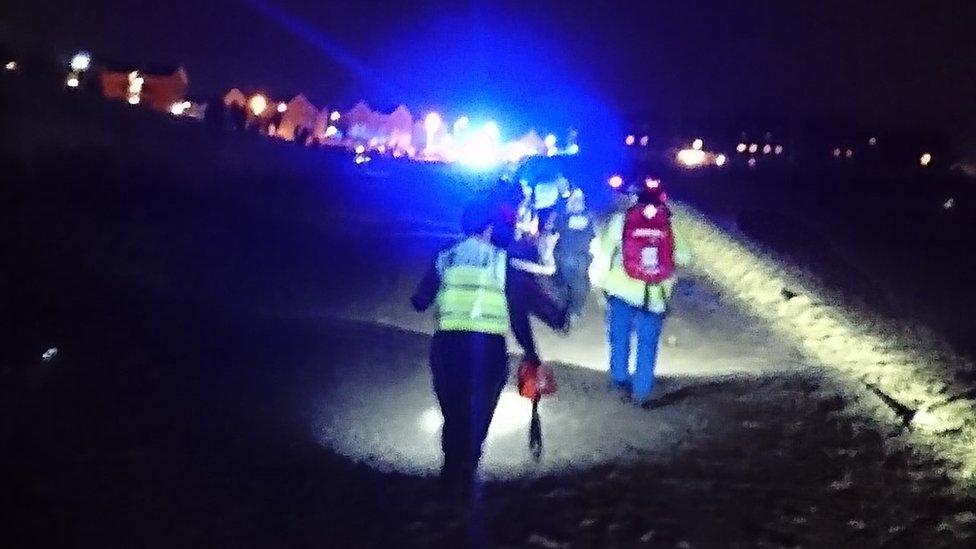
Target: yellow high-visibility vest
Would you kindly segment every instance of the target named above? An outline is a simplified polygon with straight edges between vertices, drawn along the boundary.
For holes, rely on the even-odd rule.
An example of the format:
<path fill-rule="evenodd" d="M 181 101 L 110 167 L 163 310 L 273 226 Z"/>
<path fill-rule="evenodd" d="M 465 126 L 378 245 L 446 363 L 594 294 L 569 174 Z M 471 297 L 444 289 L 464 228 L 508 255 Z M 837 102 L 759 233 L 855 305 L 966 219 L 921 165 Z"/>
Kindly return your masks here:
<path fill-rule="evenodd" d="M 472 236 L 438 255 L 437 268 L 441 277 L 441 284 L 436 300 L 439 329 L 443 331 L 465 331 L 504 335 L 509 331 L 509 315 L 505 292 L 507 255 L 505 251 Z"/>

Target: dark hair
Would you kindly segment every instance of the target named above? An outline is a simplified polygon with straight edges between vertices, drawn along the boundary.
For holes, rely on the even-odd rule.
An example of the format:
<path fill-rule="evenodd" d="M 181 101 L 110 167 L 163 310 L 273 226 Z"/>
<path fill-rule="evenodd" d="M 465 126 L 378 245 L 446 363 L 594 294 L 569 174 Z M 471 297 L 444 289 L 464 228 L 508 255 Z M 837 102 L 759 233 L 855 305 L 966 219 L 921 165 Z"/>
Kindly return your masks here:
<path fill-rule="evenodd" d="M 637 202 L 641 204 L 648 204 L 656 206 L 654 207 L 659 207 L 665 204 L 664 193 L 659 189 L 651 189 L 643 188 L 637 195 Z"/>

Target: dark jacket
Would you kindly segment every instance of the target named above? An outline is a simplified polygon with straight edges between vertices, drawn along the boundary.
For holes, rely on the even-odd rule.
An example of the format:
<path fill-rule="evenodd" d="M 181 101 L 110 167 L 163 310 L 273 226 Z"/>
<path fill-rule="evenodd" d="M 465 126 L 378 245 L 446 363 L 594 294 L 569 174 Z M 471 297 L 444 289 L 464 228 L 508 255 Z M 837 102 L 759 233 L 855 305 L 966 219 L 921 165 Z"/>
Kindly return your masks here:
<path fill-rule="evenodd" d="M 590 212 L 585 210 L 577 214 L 573 214 L 563 210 L 558 213 L 555 220 L 553 230 L 559 237 L 554 250 L 554 254 L 557 258 L 590 257 L 590 243 L 596 237 Z"/>

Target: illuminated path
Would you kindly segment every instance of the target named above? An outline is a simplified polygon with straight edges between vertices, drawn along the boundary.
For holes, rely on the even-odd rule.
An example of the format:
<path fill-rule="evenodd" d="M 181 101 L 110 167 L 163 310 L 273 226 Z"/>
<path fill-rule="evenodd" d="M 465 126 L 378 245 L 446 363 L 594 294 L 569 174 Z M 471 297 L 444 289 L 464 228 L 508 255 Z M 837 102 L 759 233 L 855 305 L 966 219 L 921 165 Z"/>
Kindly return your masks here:
<path fill-rule="evenodd" d="M 560 335 L 537 322 L 536 334 L 543 359 L 556 364 L 560 390 L 556 398 L 543 402 L 544 456 L 540 463 L 534 463 L 527 449 L 527 432 L 530 414 L 529 402 L 517 396 L 511 384 L 504 392 L 490 432 L 484 463 L 487 476 L 503 478 L 566 471 L 648 455 L 667 456 L 673 449 L 675 441 L 715 424 L 725 412 L 708 401 L 709 383 L 733 377 L 751 379 L 795 373 L 803 369 L 798 354 L 754 321 L 720 300 L 717 292 L 699 279 L 689 279 L 677 293 L 662 339 L 656 395 L 669 403 L 650 412 L 621 401 L 606 388 L 606 349 L 603 313 L 598 295 L 591 295 L 583 324 L 569 336 Z M 339 367 L 347 373 L 338 385 L 326 385 L 317 400 L 313 435 L 323 444 L 380 468 L 417 473 L 434 472 L 439 464 L 439 438 L 440 417 L 430 385 L 424 346 L 394 356 L 363 360 L 366 364 Z M 433 315 L 413 312 L 408 300 L 431 255 L 421 252 L 395 265 L 395 272 L 374 287 L 358 288 L 338 300 L 322 301 L 318 309 L 307 313 L 320 318 L 340 318 L 370 326 L 385 326 L 425 334 L 434 333 Z M 438 239 L 424 247 L 406 243 L 432 239 L 426 230 L 398 235 L 405 240 L 402 249 L 434 250 L 445 241 Z M 517 353 L 520 347 L 512 340 L 509 351 Z M 670 398 L 688 392 L 689 398 Z"/>
<path fill-rule="evenodd" d="M 951 381 L 966 365 L 960 358 L 940 353 L 934 343 L 906 338 L 898 327 L 881 325 L 863 311 L 852 313 L 823 299 L 824 291 L 804 283 L 771 260 L 744 245 L 689 208 L 678 207 L 677 221 L 695 244 L 697 263 L 689 284 L 679 291 L 663 337 L 658 375 L 680 387 L 698 379 L 735 375 L 753 376 L 824 371 L 850 390 L 850 401 L 866 397 L 884 405 L 872 407 L 875 419 L 885 425 L 906 425 L 893 447 L 913 446 L 951 462 L 953 479 L 969 485 L 976 462 L 973 409 L 964 387 Z M 586 400 L 575 412 L 589 414 L 587 423 L 565 421 L 574 414 L 559 401 L 546 404 L 552 435 L 544 465 L 561 466 L 607 460 L 632 451 L 653 451 L 667 431 L 656 432 L 629 406 L 610 401 L 607 392 L 592 390 L 603 382 L 604 374 L 589 375 L 563 367 L 559 373 L 585 386 L 594 396 L 569 395 Z M 327 314 L 432 334 L 432 317 L 414 313 L 406 301 L 428 258 L 405 264 L 380 295 L 339 304 Z M 602 312 L 595 294 L 589 302 L 584 324 L 570 337 L 558 335 L 537 323 L 537 335 L 544 360 L 605 372 L 606 350 Z M 498 473 L 525 465 L 523 425 L 528 414 L 524 402 L 509 394 L 502 402 L 487 455 L 488 470 Z M 399 429 L 424 432 L 411 456 L 406 442 L 395 444 L 402 459 L 396 461 L 427 469 L 434 467 L 429 445 L 436 447 L 437 416 L 431 396 L 427 404 L 416 403 Z M 629 426 L 609 431 L 606 437 L 595 440 L 585 434 L 607 423 Z M 419 370 L 419 388 L 429 390 L 426 371 Z M 374 455 L 385 454 L 381 444 L 365 452 Z M 786 300 L 783 289 L 800 294 Z M 658 395 L 670 392 L 665 382 Z M 621 415 L 634 420 L 615 421 Z"/>

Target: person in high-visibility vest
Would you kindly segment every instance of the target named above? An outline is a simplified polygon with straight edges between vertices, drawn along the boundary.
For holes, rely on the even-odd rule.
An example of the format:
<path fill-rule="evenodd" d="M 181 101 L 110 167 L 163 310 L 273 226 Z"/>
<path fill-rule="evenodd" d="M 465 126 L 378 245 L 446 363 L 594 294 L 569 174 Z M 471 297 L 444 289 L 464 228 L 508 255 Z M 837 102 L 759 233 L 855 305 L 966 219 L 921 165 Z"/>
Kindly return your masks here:
<path fill-rule="evenodd" d="M 514 216 L 507 220 L 498 204 L 490 201 L 474 202 L 466 208 L 462 220 L 465 238 L 438 254 L 433 265 L 410 300 L 418 312 L 435 305 L 438 326 L 431 343 L 430 360 L 434 388 L 444 420 L 442 431 L 443 464 L 440 477 L 445 483 L 466 490 L 472 486 L 490 423 L 509 372 L 505 335 L 511 329 L 529 361 L 539 363 L 528 319 L 528 305 L 536 296 L 525 295 L 527 288 L 508 284 L 510 267 L 506 250 L 514 235 Z"/>
<path fill-rule="evenodd" d="M 639 405 L 647 405 L 653 392 L 659 340 L 671 297 L 677 281 L 674 266 L 684 266 L 690 262 L 690 249 L 671 224 L 666 198 L 659 180 L 648 178 L 638 184 L 619 189 L 626 192 L 626 210 L 613 213 L 597 237 L 597 250 L 600 257 L 594 266 L 594 284 L 603 289 L 607 306 L 607 326 L 610 360 L 609 371 L 611 385 Z M 629 245 L 628 229 L 639 238 L 644 235 L 665 234 L 666 243 L 660 249 Z M 661 278 L 650 277 L 650 281 L 640 278 L 641 261 L 668 266 Z M 630 367 L 631 351 L 631 336 L 636 331 L 637 346 L 633 374 Z M 650 223 L 649 227 L 631 229 L 630 225 L 636 217 L 638 222 Z M 636 249 L 636 254 L 627 253 Z"/>

